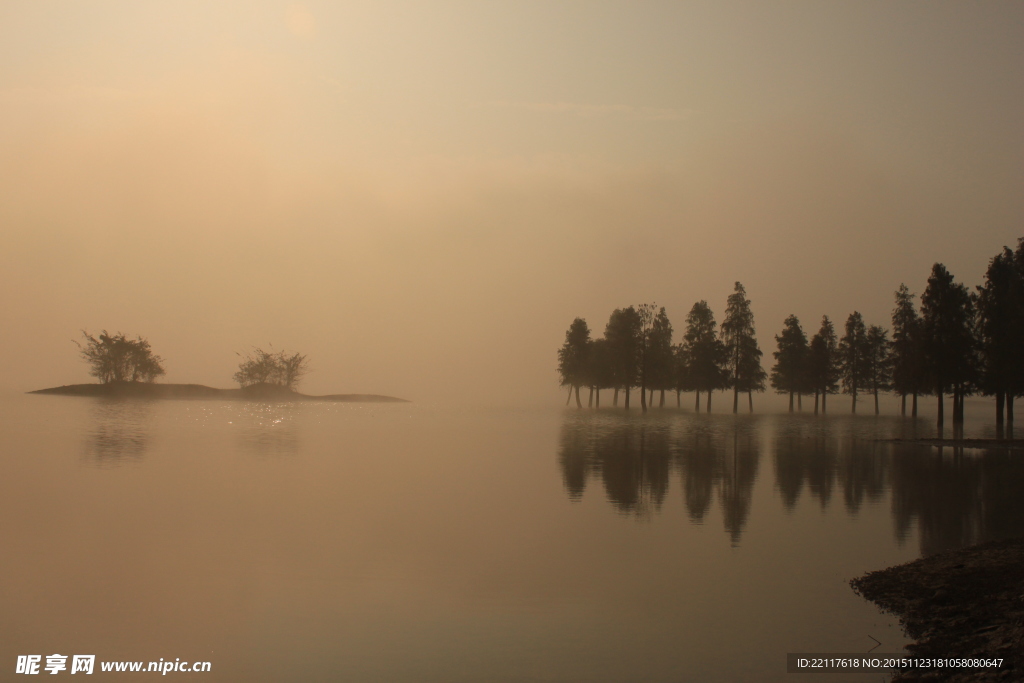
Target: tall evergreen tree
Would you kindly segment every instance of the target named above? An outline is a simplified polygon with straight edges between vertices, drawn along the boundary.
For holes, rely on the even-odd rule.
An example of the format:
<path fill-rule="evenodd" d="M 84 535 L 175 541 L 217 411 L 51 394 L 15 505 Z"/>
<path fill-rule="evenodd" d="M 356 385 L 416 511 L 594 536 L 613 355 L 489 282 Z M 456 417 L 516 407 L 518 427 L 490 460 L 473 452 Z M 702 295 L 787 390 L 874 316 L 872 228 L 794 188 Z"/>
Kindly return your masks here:
<path fill-rule="evenodd" d="M 615 386 L 611 360 L 606 339 L 600 338 L 591 341 L 587 355 L 586 368 L 586 374 L 587 380 L 594 391 L 595 399 L 595 408 L 600 408 L 600 395 L 601 389 L 613 388 Z"/>
<path fill-rule="evenodd" d="M 971 381 L 974 363 L 975 342 L 972 325 L 973 305 L 969 292 L 963 284 L 955 283 L 953 277 L 942 264 L 935 263 L 922 299 L 922 313 L 926 364 L 938 399 L 937 425 L 942 426 L 944 421 L 943 395 L 951 391 L 954 395 L 955 418 L 959 417 L 960 400 L 966 385 Z"/>
<path fill-rule="evenodd" d="M 827 315 L 822 317 L 821 327 L 811 340 L 809 347 L 810 356 L 808 366 L 810 382 L 815 394 L 815 414 L 818 414 L 819 396 L 821 401 L 821 413 L 827 413 L 827 395 L 836 392 L 838 388 L 839 369 L 838 364 L 838 342 L 834 327 Z"/>
<path fill-rule="evenodd" d="M 996 419 L 997 431 L 1002 431 L 1004 426 L 1004 408 L 1008 394 L 1012 396 L 1021 384 L 1022 374 L 1021 349 L 1024 349 L 1024 279 L 1016 266 L 1014 254 L 1009 248 L 1004 247 L 1003 251 L 991 259 L 985 278 L 985 284 L 978 287 L 978 328 L 982 362 L 981 375 L 981 387 L 984 394 L 996 396 Z"/>
<path fill-rule="evenodd" d="M 789 412 L 793 412 L 795 394 L 804 390 L 806 384 L 808 349 L 807 339 L 796 316 L 792 314 L 785 319 L 782 333 L 775 336 L 779 350 L 773 352 L 776 362 L 771 372 L 771 384 L 779 394 L 789 393 Z"/>
<path fill-rule="evenodd" d="M 869 382 L 867 355 L 867 331 L 861 314 L 855 311 L 848 318 L 845 325 L 845 333 L 839 344 L 840 372 L 844 393 L 851 394 L 851 412 L 855 414 L 858 394 Z"/>
<path fill-rule="evenodd" d="M 673 346 L 673 356 L 674 386 L 677 397 L 677 407 L 681 407 L 681 393 L 695 390 L 690 373 L 690 359 L 688 347 L 685 341 Z"/>
<path fill-rule="evenodd" d="M 888 334 L 887 330 L 877 325 L 873 325 L 868 328 L 865 340 L 866 362 L 867 360 L 866 371 L 868 382 L 868 388 L 873 392 L 875 413 L 879 415 L 879 391 L 888 389 L 891 385 L 891 372 Z"/>
<path fill-rule="evenodd" d="M 763 389 L 765 374 L 760 363 L 762 353 L 757 344 L 754 325 L 754 319 L 745 290 L 740 282 L 735 282 L 734 293 L 728 297 L 725 317 L 721 327 L 721 337 L 727 352 L 727 367 L 730 377 L 730 385 L 733 389 L 733 414 L 738 411 L 738 392 L 745 390 L 749 393 L 754 390 Z"/>
<path fill-rule="evenodd" d="M 749 412 L 753 412 L 752 392 L 765 392 L 768 376 L 761 364 L 762 352 L 759 348 L 755 338 L 751 337 L 743 341 L 740 355 L 739 390 L 747 393 Z"/>
<path fill-rule="evenodd" d="M 579 386 L 589 383 L 588 376 L 587 354 L 590 343 L 590 331 L 585 319 L 576 317 L 566 332 L 564 345 L 558 350 L 558 369 L 562 386 L 569 386 L 570 398 L 574 391 L 578 409 L 582 407 L 579 395 Z"/>
<path fill-rule="evenodd" d="M 659 407 L 663 407 L 665 391 L 673 388 L 675 383 L 674 372 L 674 361 L 672 343 L 673 328 L 663 306 L 654 318 L 648 337 L 647 372 L 646 387 L 660 392 Z"/>
<path fill-rule="evenodd" d="M 638 384 L 640 373 L 641 336 L 641 324 L 640 315 L 633 306 L 622 309 L 616 309 L 611 315 L 604 334 L 607 343 L 611 372 L 616 394 L 621 387 L 625 392 L 624 408 L 629 409 L 630 389 Z"/>
<path fill-rule="evenodd" d="M 694 304 L 686 320 L 687 327 L 683 342 L 688 362 L 688 377 L 696 393 L 696 410 L 699 410 L 700 391 L 707 391 L 707 411 L 711 412 L 711 397 L 713 390 L 726 386 L 728 376 L 725 367 L 727 360 L 727 350 L 716 334 L 717 323 L 707 302 L 702 300 Z"/>
<path fill-rule="evenodd" d="M 925 375 L 922 322 L 914 304 L 915 295 L 911 293 L 905 284 L 901 284 L 895 295 L 895 307 L 892 313 L 892 340 L 890 348 L 890 363 L 892 375 L 892 389 L 901 396 L 901 414 L 906 415 L 906 395 L 912 395 L 912 416 L 916 417 L 918 394 L 929 393 Z"/>

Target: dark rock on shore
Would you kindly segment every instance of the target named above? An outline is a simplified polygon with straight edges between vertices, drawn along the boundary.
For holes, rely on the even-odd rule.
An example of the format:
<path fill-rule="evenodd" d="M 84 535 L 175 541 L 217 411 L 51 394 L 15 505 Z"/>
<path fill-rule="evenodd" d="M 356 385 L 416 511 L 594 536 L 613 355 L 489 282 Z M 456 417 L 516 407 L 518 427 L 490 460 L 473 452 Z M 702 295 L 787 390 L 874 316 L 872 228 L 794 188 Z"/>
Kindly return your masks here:
<path fill-rule="evenodd" d="M 39 394 L 115 398 L 190 399 L 238 400 L 263 401 L 321 401 L 344 402 L 409 402 L 404 399 L 374 394 L 336 394 L 320 396 L 305 395 L 276 384 L 257 384 L 238 389 L 219 389 L 197 384 L 172 384 L 133 382 L 112 382 L 105 384 L 84 384 L 68 385 L 33 391 L 28 393 Z"/>
<path fill-rule="evenodd" d="M 850 582 L 855 591 L 884 609 L 899 616 L 907 635 L 918 641 L 906 648 L 918 658 L 1003 658 L 1002 668 L 968 669 L 912 669 L 900 673 L 892 681 L 1024 681 L 1024 539 L 1012 539 L 987 543 L 920 559 L 906 564 L 873 572 Z"/>

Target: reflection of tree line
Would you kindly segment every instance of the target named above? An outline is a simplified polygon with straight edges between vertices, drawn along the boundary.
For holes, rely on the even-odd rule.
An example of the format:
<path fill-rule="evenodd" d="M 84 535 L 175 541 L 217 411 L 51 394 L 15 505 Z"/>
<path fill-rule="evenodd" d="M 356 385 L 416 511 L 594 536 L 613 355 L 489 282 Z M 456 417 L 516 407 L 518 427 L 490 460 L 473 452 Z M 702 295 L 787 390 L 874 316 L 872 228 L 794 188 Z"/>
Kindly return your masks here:
<path fill-rule="evenodd" d="M 845 511 L 853 516 L 866 503 L 877 502 L 891 489 L 895 538 L 902 543 L 915 523 L 919 529 L 921 553 L 927 554 L 993 539 L 1024 534 L 1024 498 L 1018 492 L 1024 477 L 1024 462 L 1017 453 L 993 451 L 970 455 L 926 448 L 901 447 L 867 438 L 851 423 L 823 424 L 816 421 L 781 422 L 773 437 L 775 482 L 784 508 L 793 511 L 804 491 L 825 510 L 840 494 Z M 693 523 L 702 523 L 716 501 L 733 544 L 738 542 L 748 520 L 760 457 L 758 437 L 752 422 L 725 432 L 699 420 L 644 422 L 577 418 L 567 417 L 562 427 L 559 458 L 564 484 L 571 500 L 581 500 L 587 487 L 599 481 L 608 500 L 620 513 L 645 517 L 659 511 L 668 492 L 670 480 L 677 475 L 686 512 Z"/>
<path fill-rule="evenodd" d="M 564 483 L 571 500 L 581 500 L 589 480 L 600 480 L 609 501 L 620 513 L 647 516 L 659 510 L 665 498 L 674 471 L 680 478 L 685 506 L 692 521 L 701 523 L 710 510 L 716 496 L 722 508 L 724 523 L 734 542 L 738 541 L 749 515 L 753 486 L 757 472 L 759 453 L 752 433 L 734 433 L 731 440 L 700 423 L 683 426 L 664 423 L 642 425 L 625 422 L 606 423 L 599 420 L 566 420 L 561 433 L 560 461 Z"/>

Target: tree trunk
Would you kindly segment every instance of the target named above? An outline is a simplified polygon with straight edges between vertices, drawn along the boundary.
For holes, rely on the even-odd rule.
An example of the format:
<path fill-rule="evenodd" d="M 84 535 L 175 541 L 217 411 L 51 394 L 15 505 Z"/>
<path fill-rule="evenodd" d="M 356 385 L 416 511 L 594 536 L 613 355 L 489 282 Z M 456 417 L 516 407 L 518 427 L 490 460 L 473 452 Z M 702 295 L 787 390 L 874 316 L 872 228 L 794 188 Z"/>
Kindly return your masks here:
<path fill-rule="evenodd" d="M 600 387 L 597 387 L 595 393 L 595 409 L 599 409 L 600 407 Z"/>
<path fill-rule="evenodd" d="M 814 414 L 816 417 L 819 413 L 819 390 L 815 391 Z"/>
<path fill-rule="evenodd" d="M 659 401 L 659 408 L 664 408 L 665 400 L 665 390 L 661 388 L 660 392 Z"/>
<path fill-rule="evenodd" d="M 615 387 L 614 389 L 613 400 L 613 407 L 618 407 L 619 391 L 619 387 Z"/>
<path fill-rule="evenodd" d="M 1005 393 L 1001 390 L 996 392 L 996 421 L 997 431 L 1002 432 L 1004 425 L 1004 419 Z"/>
<path fill-rule="evenodd" d="M 645 381 L 642 377 L 641 381 L 640 392 L 639 390 L 640 395 L 642 412 L 647 412 L 647 402 L 646 397 L 647 393 L 646 388 L 644 383 Z"/>
<path fill-rule="evenodd" d="M 736 414 L 738 411 L 738 383 L 734 378 L 734 387 L 733 414 Z"/>
<path fill-rule="evenodd" d="M 748 391 L 748 395 L 749 411 L 751 413 L 753 413 L 752 392 L 753 391 Z"/>
<path fill-rule="evenodd" d="M 906 413 L 906 393 L 901 393 L 901 416 L 905 417 Z"/>
<path fill-rule="evenodd" d="M 630 391 L 631 387 L 627 386 L 625 387 L 624 406 L 625 410 L 629 410 L 630 406 Z"/>
<path fill-rule="evenodd" d="M 695 406 L 695 412 L 698 413 L 700 412 L 700 391 L 698 390 L 694 392 L 696 397 Z"/>
<path fill-rule="evenodd" d="M 712 406 L 712 396 L 713 390 L 709 389 L 707 393 L 707 403 L 706 412 L 710 414 Z"/>
<path fill-rule="evenodd" d="M 579 385 L 575 385 L 575 399 L 577 404 L 577 408 L 580 409 L 582 408 L 582 405 L 579 394 Z"/>
<path fill-rule="evenodd" d="M 797 394 L 797 407 L 799 412 L 802 412 L 802 392 L 798 393 Z"/>
<path fill-rule="evenodd" d="M 1006 397 L 1006 426 L 1008 438 L 1013 439 L 1013 427 L 1014 417 L 1013 413 L 1014 395 L 1012 392 L 1007 392 Z"/>
<path fill-rule="evenodd" d="M 570 384 L 568 391 L 566 403 L 566 407 L 569 403 L 572 397 L 572 392 L 573 388 Z"/>
<path fill-rule="evenodd" d="M 851 411 L 852 414 L 856 414 L 856 410 L 857 396 L 856 387 L 854 387 L 851 394 L 852 398 Z"/>
<path fill-rule="evenodd" d="M 594 387 L 590 386 L 589 396 L 588 403 L 588 408 L 592 408 L 593 406 L 594 392 Z"/>
<path fill-rule="evenodd" d="M 917 417 L 918 413 L 918 394 L 916 390 L 912 394 L 912 417 Z"/>
<path fill-rule="evenodd" d="M 827 390 L 822 392 L 822 413 L 823 415 L 827 413 Z"/>
<path fill-rule="evenodd" d="M 940 431 L 943 426 L 944 420 L 944 413 L 943 394 L 940 388 L 939 390 L 936 391 L 937 397 L 937 425 L 940 429 Z"/>
<path fill-rule="evenodd" d="M 875 416 L 879 415 L 879 398 L 877 386 L 874 390 L 874 400 Z"/>
<path fill-rule="evenodd" d="M 794 410 L 794 394 L 791 390 L 789 393 L 789 397 L 788 412 L 793 414 Z"/>
<path fill-rule="evenodd" d="M 681 408 L 681 390 L 677 390 L 677 408 Z"/>

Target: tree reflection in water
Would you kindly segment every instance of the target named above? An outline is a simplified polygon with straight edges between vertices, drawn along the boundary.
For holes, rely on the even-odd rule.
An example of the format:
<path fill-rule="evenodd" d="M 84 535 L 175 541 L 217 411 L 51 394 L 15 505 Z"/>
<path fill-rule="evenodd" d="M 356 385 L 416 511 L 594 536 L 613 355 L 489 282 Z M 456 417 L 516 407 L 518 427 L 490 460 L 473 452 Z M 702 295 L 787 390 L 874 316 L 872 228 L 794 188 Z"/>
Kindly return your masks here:
<path fill-rule="evenodd" d="M 734 545 L 738 543 L 749 519 L 763 433 L 774 460 L 775 487 L 784 510 L 794 512 L 805 492 L 816 507 L 826 511 L 841 497 L 844 513 L 856 516 L 865 504 L 880 504 L 890 494 L 894 536 L 903 544 L 916 526 L 922 555 L 990 540 L 1024 534 L 1024 452 L 957 450 L 889 443 L 887 438 L 914 436 L 918 427 L 911 420 L 833 417 L 769 416 L 759 419 L 730 419 L 674 413 L 662 415 L 635 416 L 605 413 L 566 414 L 561 427 L 559 459 L 564 485 L 571 501 L 581 500 L 590 481 L 600 480 L 607 500 L 622 514 L 648 518 L 661 510 L 674 471 L 678 474 L 685 510 L 691 522 L 701 524 L 717 500 L 723 514 L 723 524 Z"/>
<path fill-rule="evenodd" d="M 716 494 L 722 507 L 726 530 L 737 543 L 750 513 L 750 502 L 757 471 L 759 454 L 754 430 L 740 428 L 727 432 L 711 428 L 702 420 L 676 421 L 652 417 L 633 420 L 620 414 L 572 414 L 562 424 L 559 458 L 564 484 L 571 500 L 581 500 L 590 477 L 600 478 L 608 501 L 621 513 L 645 518 L 659 511 L 667 493 L 673 468 L 679 472 L 686 507 L 691 520 L 700 524 L 710 509 Z"/>
<path fill-rule="evenodd" d="M 127 461 L 140 460 L 148 448 L 151 439 L 153 412 L 152 401 L 141 399 L 91 399 L 93 403 L 91 410 L 90 421 L 93 426 L 86 438 L 84 446 L 85 457 L 94 464 L 102 467 L 119 465 Z"/>

